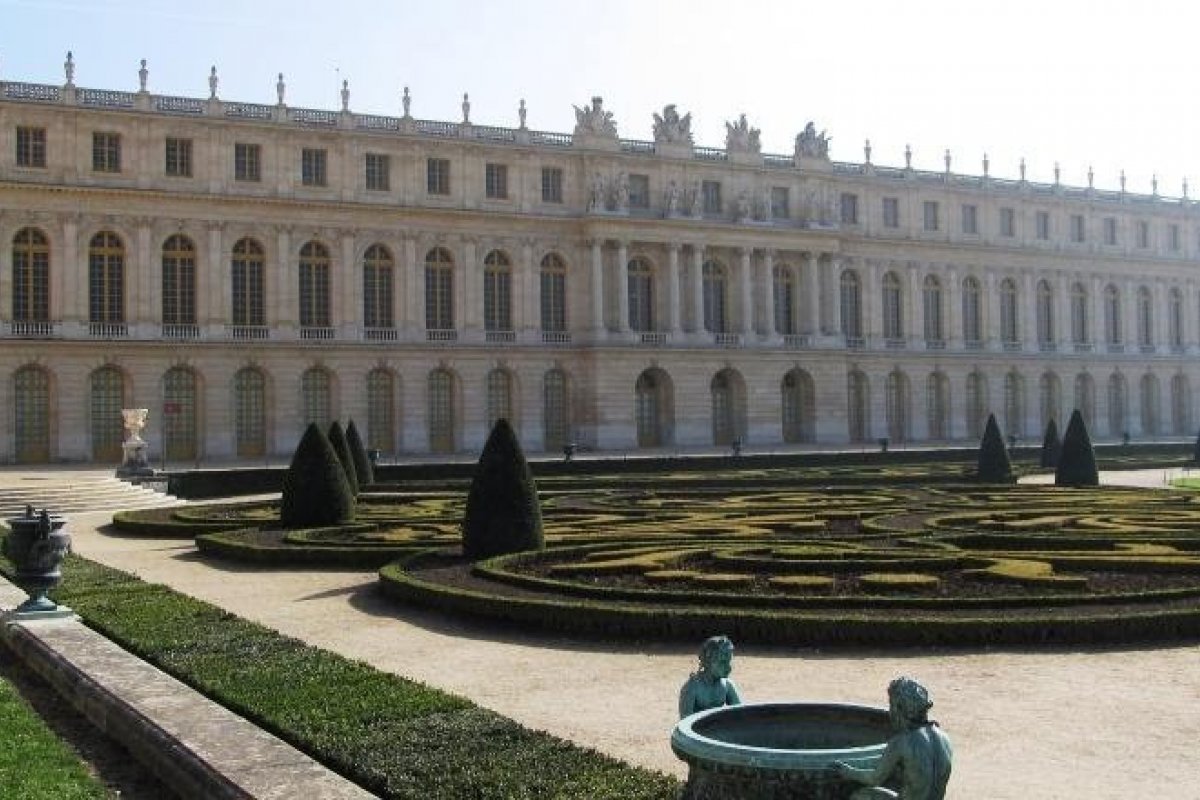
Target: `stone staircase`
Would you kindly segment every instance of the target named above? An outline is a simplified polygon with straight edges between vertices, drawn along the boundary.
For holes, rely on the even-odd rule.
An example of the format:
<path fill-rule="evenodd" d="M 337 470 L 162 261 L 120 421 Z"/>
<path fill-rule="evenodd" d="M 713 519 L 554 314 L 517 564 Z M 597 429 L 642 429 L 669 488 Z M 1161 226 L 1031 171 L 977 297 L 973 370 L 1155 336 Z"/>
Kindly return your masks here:
<path fill-rule="evenodd" d="M 90 511 L 111 511 L 180 505 L 185 502 L 171 495 L 121 480 L 110 474 L 62 471 L 24 474 L 7 472 L 0 477 L 0 518 L 21 514 L 30 503 L 38 510 L 46 508 L 57 515 Z"/>

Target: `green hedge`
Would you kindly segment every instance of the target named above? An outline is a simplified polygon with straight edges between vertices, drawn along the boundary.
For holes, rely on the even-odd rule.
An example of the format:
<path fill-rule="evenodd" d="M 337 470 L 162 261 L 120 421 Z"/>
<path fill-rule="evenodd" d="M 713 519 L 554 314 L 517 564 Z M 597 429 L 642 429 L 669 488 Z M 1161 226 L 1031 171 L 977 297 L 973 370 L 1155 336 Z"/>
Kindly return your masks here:
<path fill-rule="evenodd" d="M 199 534 L 194 541 L 202 554 L 216 558 L 274 566 L 333 567 L 357 567 L 375 569 L 413 550 L 416 545 L 338 545 L 325 543 L 315 544 L 293 544 L 284 542 L 285 532 L 281 530 L 264 530 L 257 528 L 245 528 L 238 530 Z"/>

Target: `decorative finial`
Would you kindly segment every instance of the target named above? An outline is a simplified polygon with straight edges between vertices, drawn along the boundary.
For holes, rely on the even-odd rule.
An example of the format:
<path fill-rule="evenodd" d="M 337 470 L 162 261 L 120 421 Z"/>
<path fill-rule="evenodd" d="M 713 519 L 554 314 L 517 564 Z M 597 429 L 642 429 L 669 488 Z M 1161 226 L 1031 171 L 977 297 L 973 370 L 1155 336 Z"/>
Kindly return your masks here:
<path fill-rule="evenodd" d="M 469 112 L 470 114 L 470 105 L 468 93 L 464 92 L 462 104 L 462 111 L 463 117 L 462 121 L 465 125 L 470 123 Z"/>
<path fill-rule="evenodd" d="M 1158 196 L 1158 181 L 1157 176 L 1155 173 L 1152 177 L 1152 196 Z"/>
<path fill-rule="evenodd" d="M 147 59 L 141 59 L 140 64 L 140 68 L 138 72 L 139 80 L 139 91 L 143 93 L 147 92 L 148 74 L 147 63 Z"/>
<path fill-rule="evenodd" d="M 1088 178 L 1088 189 L 1094 188 L 1094 173 L 1092 165 L 1089 165 L 1087 176 Z"/>
<path fill-rule="evenodd" d="M 1023 183 L 1026 179 L 1026 162 L 1024 157 L 1021 157 L 1019 164 L 1019 171 L 1020 179 Z"/>
<path fill-rule="evenodd" d="M 951 153 L 948 147 L 945 151 L 944 156 L 945 170 L 948 175 L 951 170 Z"/>
<path fill-rule="evenodd" d="M 402 103 L 404 114 L 406 119 L 411 117 L 410 110 L 411 102 L 411 98 L 408 85 L 403 87 Z"/>
<path fill-rule="evenodd" d="M 526 121 L 527 113 L 526 102 L 524 98 L 521 98 L 519 104 L 518 110 L 519 122 L 519 127 L 523 130 L 527 128 Z"/>
<path fill-rule="evenodd" d="M 1120 184 L 1120 189 L 1123 194 L 1126 190 L 1126 175 L 1123 169 L 1120 172 L 1119 180 Z"/>
<path fill-rule="evenodd" d="M 342 111 L 347 113 L 349 110 L 349 103 L 350 93 L 348 87 L 348 80 L 343 80 L 343 83 L 341 91 Z"/>
<path fill-rule="evenodd" d="M 1060 177 L 1061 171 L 1059 162 L 1056 161 L 1054 165 L 1054 181 L 1055 185 L 1060 185 Z"/>
<path fill-rule="evenodd" d="M 872 148 L 869 138 L 865 140 L 864 148 L 865 164 L 871 164 Z"/>
<path fill-rule="evenodd" d="M 219 81 L 215 64 L 211 68 L 210 74 L 208 80 L 210 91 L 210 100 L 216 100 L 218 96 L 218 85 Z"/>
<path fill-rule="evenodd" d="M 64 65 L 64 70 L 66 81 L 66 85 L 73 87 L 74 83 L 75 65 L 72 51 L 68 51 Z"/>
<path fill-rule="evenodd" d="M 911 170 L 912 150 L 910 145 L 906 143 L 904 156 L 905 158 L 906 169 Z"/>
<path fill-rule="evenodd" d="M 989 177 L 990 173 L 990 162 L 987 153 L 984 153 L 982 161 L 983 171 L 984 177 Z"/>
<path fill-rule="evenodd" d="M 283 72 L 278 73 L 278 77 L 276 86 L 278 102 L 280 106 L 284 105 L 285 92 L 286 86 L 284 81 Z"/>

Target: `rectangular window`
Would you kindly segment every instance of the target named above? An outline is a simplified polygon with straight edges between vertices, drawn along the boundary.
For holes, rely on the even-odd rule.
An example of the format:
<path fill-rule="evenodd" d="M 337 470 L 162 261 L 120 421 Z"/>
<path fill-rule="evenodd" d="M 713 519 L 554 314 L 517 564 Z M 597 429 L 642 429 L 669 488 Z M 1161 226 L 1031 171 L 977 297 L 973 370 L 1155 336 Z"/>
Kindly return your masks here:
<path fill-rule="evenodd" d="M 176 177 L 192 177 L 192 140 L 172 137 L 167 137 L 165 141 L 165 175 Z"/>
<path fill-rule="evenodd" d="M 323 186 L 327 185 L 326 160 L 326 150 L 314 148 L 302 148 L 302 184 L 306 186 Z"/>
<path fill-rule="evenodd" d="M 939 203 L 936 201 L 925 201 L 923 205 L 924 215 L 924 230 L 929 231 L 936 231 L 940 229 L 939 212 Z"/>
<path fill-rule="evenodd" d="M 853 225 L 858 225 L 858 195 L 851 193 L 842 193 L 840 197 L 841 217 L 842 224 Z"/>
<path fill-rule="evenodd" d="M 721 184 L 717 181 L 703 181 L 702 185 L 703 205 L 703 210 L 705 214 L 718 214 L 722 212 Z"/>
<path fill-rule="evenodd" d="M 644 174 L 631 174 L 629 177 L 629 205 L 631 208 L 646 209 L 650 208 L 650 191 L 649 176 Z"/>
<path fill-rule="evenodd" d="M 1070 218 L 1070 231 L 1071 241 L 1075 243 L 1081 243 L 1085 241 L 1085 223 L 1083 215 L 1077 214 L 1073 214 Z"/>
<path fill-rule="evenodd" d="M 93 132 L 93 171 L 100 172 L 117 173 L 121 172 L 121 158 L 120 135 L 116 133 L 102 132 Z"/>
<path fill-rule="evenodd" d="M 1145 221 L 1138 221 L 1137 226 L 1137 247 L 1143 249 L 1149 248 L 1150 244 L 1149 227 L 1149 223 Z"/>
<path fill-rule="evenodd" d="M 563 169 L 554 167 L 543 167 L 541 176 L 542 192 L 542 203 L 562 204 L 563 200 Z"/>
<path fill-rule="evenodd" d="M 790 217 L 790 193 L 788 187 L 773 187 L 771 191 L 771 214 L 773 219 L 786 219 Z"/>
<path fill-rule="evenodd" d="M 18 126 L 16 130 L 16 164 L 21 167 L 46 168 L 46 133 L 44 128 Z"/>
<path fill-rule="evenodd" d="M 1104 219 L 1103 227 L 1104 231 L 1104 244 L 1112 246 L 1117 244 L 1117 220 L 1113 217 L 1108 217 Z"/>
<path fill-rule="evenodd" d="M 370 191 L 390 191 L 390 155 L 375 153 L 365 153 L 365 179 L 366 189 Z"/>
<path fill-rule="evenodd" d="M 450 163 L 449 159 L 429 158 L 427 162 L 427 193 L 437 195 L 450 195 Z"/>
<path fill-rule="evenodd" d="M 1015 228 L 1015 209 L 1006 207 L 1000 209 L 1000 217 L 999 221 L 1000 235 L 1004 237 L 1015 237 L 1016 233 Z"/>
<path fill-rule="evenodd" d="M 1180 229 L 1178 224 L 1170 224 L 1168 231 L 1168 241 L 1170 252 L 1179 252 L 1181 248 Z"/>
<path fill-rule="evenodd" d="M 883 225 L 886 228 L 899 228 L 899 202 L 897 197 L 884 197 L 882 201 Z"/>
<path fill-rule="evenodd" d="M 1040 240 L 1049 240 L 1050 236 L 1050 222 L 1049 213 L 1045 211 L 1038 211 L 1036 214 L 1036 238 Z"/>
<path fill-rule="evenodd" d="M 261 148 L 260 144 L 242 143 L 235 143 L 235 180 L 247 182 L 259 182 L 261 178 Z"/>
<path fill-rule="evenodd" d="M 507 165 L 488 162 L 485 166 L 485 196 L 490 199 L 508 199 L 507 178 Z"/>
<path fill-rule="evenodd" d="M 962 232 L 965 234 L 974 235 L 978 234 L 978 214 L 976 205 L 967 204 L 962 206 Z"/>

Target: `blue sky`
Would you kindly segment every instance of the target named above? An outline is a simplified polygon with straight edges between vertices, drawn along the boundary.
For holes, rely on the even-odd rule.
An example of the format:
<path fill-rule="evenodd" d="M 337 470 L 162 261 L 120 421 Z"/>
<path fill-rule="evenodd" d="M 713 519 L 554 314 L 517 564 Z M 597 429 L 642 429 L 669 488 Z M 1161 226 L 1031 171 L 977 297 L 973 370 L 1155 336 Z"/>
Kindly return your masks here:
<path fill-rule="evenodd" d="M 985 2 L 939 0 L 790 2 L 685 0 L 582 2 L 531 0 L 306 3 L 275 0 L 209 0 L 205 4 L 127 0 L 0 0 L 0 79 L 61 83 L 66 50 L 75 51 L 77 85 L 135 90 L 139 59 L 149 61 L 151 92 L 206 97 L 208 70 L 217 65 L 222 99 L 274 103 L 275 73 L 284 72 L 289 105 L 336 109 L 341 79 L 349 79 L 354 111 L 398 115 L 402 86 L 409 85 L 417 117 L 457 120 L 464 91 L 470 92 L 473 122 L 515 126 L 518 100 L 526 98 L 531 128 L 569 132 L 575 122 L 572 107 L 602 94 L 624 138 L 651 139 L 651 114 L 670 102 L 692 115 L 698 145 L 723 147 L 725 122 L 745 111 L 768 151 L 790 153 L 794 136 L 810 118 L 833 137 L 832 155 L 837 160 L 861 161 L 864 138 L 871 138 L 875 163 L 902 165 L 905 144 L 913 145 L 915 166 L 940 170 L 948 147 L 955 171 L 978 173 L 986 151 L 993 176 L 1016 177 L 1018 159 L 1027 158 L 1031 180 L 1050 180 L 1057 159 L 1065 182 L 1082 185 L 1092 164 L 1099 188 L 1116 188 L 1120 169 L 1127 171 L 1130 191 L 1149 191 L 1151 174 L 1158 173 L 1160 193 L 1176 195 L 1185 176 L 1200 197 L 1200 90 L 1196 76 L 1200 4 L 1181 0 L 1145 0 L 1141 3 L 1063 0 Z"/>

